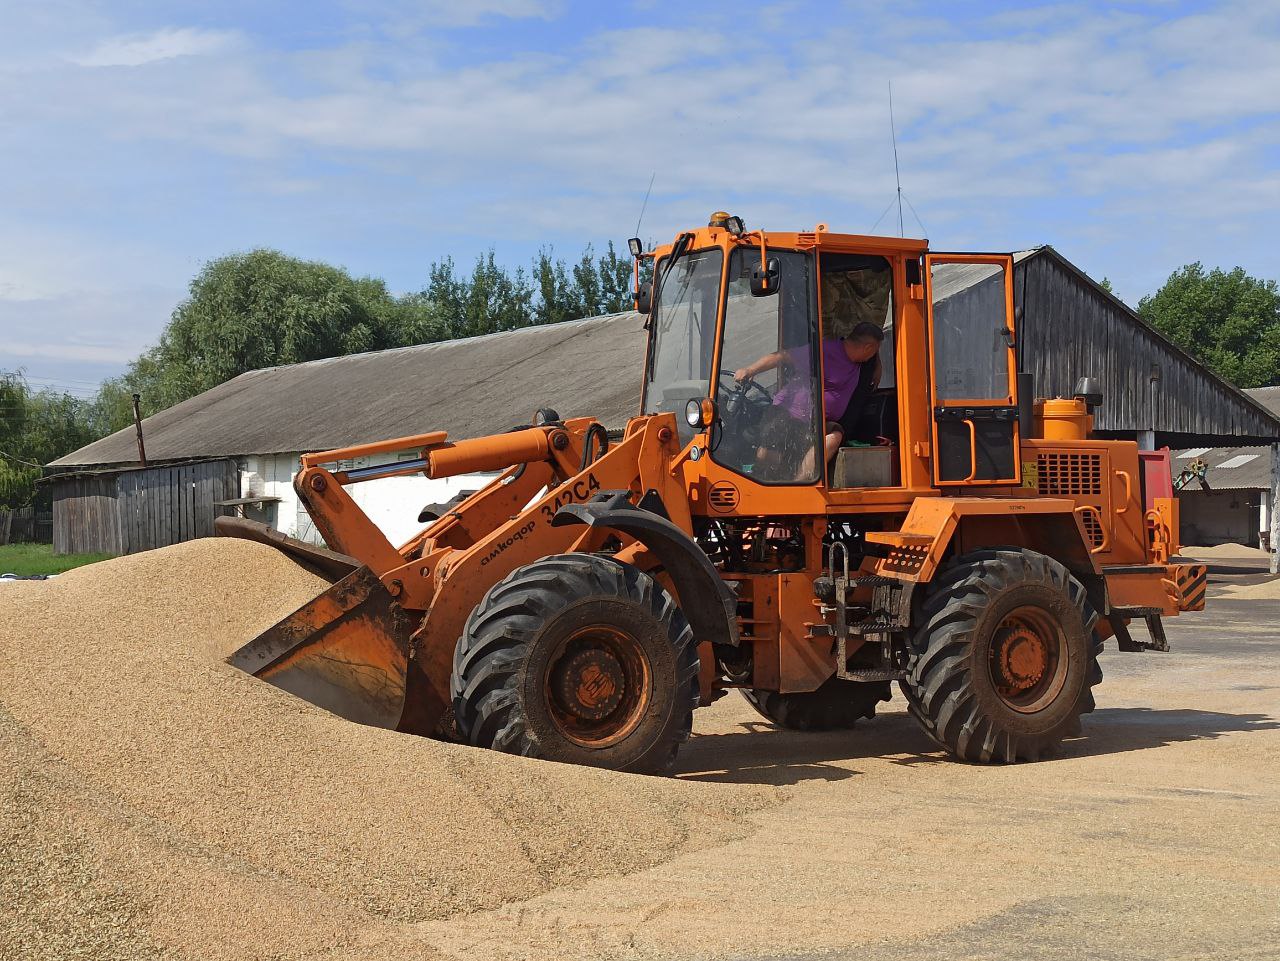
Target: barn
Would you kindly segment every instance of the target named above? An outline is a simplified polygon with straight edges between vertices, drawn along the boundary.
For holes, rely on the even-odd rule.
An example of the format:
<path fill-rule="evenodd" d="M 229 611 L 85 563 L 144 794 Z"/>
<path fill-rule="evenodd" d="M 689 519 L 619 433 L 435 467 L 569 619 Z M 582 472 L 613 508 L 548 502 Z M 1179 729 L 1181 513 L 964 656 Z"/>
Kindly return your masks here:
<path fill-rule="evenodd" d="M 459 439 L 500 431 L 527 420 L 538 407 L 553 407 L 565 417 L 589 413 L 619 429 L 636 410 L 645 332 L 638 314 L 622 313 L 477 337 L 251 371 L 143 420 L 141 427 L 147 467 L 140 465 L 137 437 L 131 426 L 48 464 L 53 491 L 55 551 L 128 553 L 210 534 L 216 515 L 238 513 L 268 523 L 285 534 L 320 541 L 291 485 L 301 454 L 440 429 Z M 352 494 L 394 540 L 415 531 L 418 511 L 486 478 L 432 480 L 417 476 L 355 486 Z M 396 461 L 395 453 L 362 458 L 343 467 L 366 467 Z"/>
<path fill-rule="evenodd" d="M 503 430 L 548 405 L 564 416 L 592 414 L 616 430 L 638 409 L 645 332 L 638 314 L 621 313 L 555 325 L 249 372 L 145 420 L 141 426 L 149 465 L 143 471 L 132 427 L 98 441 L 53 462 L 55 550 L 134 551 L 206 533 L 218 513 L 242 512 L 297 537 L 319 539 L 291 489 L 300 454 L 441 428 L 457 439 Z M 1255 446 L 1269 452 L 1280 438 L 1280 416 L 1257 398 L 1237 390 L 1154 330 L 1050 246 L 1015 253 L 1014 291 L 1021 367 L 1033 376 L 1037 396 L 1070 396 L 1080 376 L 1100 381 L 1106 396 L 1094 422 L 1099 435 L 1135 439 L 1146 449 Z M 441 501 L 484 478 L 430 480 L 416 476 L 357 486 L 354 496 L 393 540 L 409 535 L 421 505 Z M 979 279 L 964 264 L 944 266 L 934 280 L 960 292 Z M 370 466 L 396 458 L 383 454 L 349 466 Z"/>

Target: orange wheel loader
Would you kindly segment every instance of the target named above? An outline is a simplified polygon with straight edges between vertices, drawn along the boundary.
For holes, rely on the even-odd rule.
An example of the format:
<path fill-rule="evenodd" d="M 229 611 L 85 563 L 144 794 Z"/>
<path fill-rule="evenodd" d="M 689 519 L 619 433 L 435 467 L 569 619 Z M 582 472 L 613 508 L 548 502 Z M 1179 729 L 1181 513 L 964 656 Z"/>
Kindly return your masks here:
<path fill-rule="evenodd" d="M 1178 545 L 1178 511 L 1166 470 L 1146 470 L 1135 442 L 1091 439 L 1092 412 L 1104 398 L 1087 376 L 1074 397 L 1037 400 L 1021 365 L 1010 256 L 930 253 L 925 241 L 812 231 L 767 234 L 719 212 L 709 223 L 647 253 L 636 240 L 636 307 L 648 326 L 641 409 L 615 437 L 590 416 L 565 419 L 544 408 L 523 429 L 455 442 L 441 432 L 305 455 L 294 485 L 328 547 L 315 548 L 245 521 L 222 520 L 219 532 L 268 541 L 331 579 L 333 587 L 232 656 L 242 669 L 355 721 L 541 758 L 646 773 L 664 772 L 690 734 L 692 713 L 736 688 L 769 722 L 802 730 L 846 728 L 873 715 L 896 681 L 911 713 L 939 745 L 966 762 L 1040 759 L 1077 733 L 1101 677 L 1097 655 L 1110 637 L 1125 651 L 1167 650 L 1161 617 L 1204 607 L 1206 567 L 1171 563 Z M 350 485 L 411 473 L 440 478 L 500 471 L 401 546 L 392 545 L 351 498 Z M 339 464 L 394 451 L 412 459 L 345 470 Z M 826 408 L 856 380 L 844 412 Z"/>

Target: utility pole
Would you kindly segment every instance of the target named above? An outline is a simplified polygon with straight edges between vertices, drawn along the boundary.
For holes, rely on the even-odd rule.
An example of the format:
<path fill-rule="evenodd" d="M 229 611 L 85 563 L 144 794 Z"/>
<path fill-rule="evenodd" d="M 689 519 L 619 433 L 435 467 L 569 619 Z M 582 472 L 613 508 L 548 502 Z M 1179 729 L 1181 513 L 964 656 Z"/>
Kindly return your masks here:
<path fill-rule="evenodd" d="M 142 428 L 140 412 L 140 393 L 132 393 L 132 400 L 138 455 L 141 466 L 145 468 L 147 464 Z"/>
<path fill-rule="evenodd" d="M 1275 574 L 1280 573 L 1280 443 L 1272 443 L 1271 448 L 1271 485 L 1269 502 L 1270 552 L 1270 573 Z"/>

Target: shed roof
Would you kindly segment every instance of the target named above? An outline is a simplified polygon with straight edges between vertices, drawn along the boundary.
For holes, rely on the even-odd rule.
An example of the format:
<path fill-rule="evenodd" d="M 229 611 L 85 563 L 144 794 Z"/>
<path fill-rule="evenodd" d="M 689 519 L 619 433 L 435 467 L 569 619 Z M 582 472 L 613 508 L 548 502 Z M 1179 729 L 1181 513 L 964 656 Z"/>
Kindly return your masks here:
<path fill-rule="evenodd" d="M 465 339 L 345 356 L 248 372 L 143 420 L 143 432 L 149 462 L 329 449 L 379 439 L 444 429 L 454 437 L 472 437 L 504 430 L 541 407 L 552 407 L 565 417 L 591 414 L 611 428 L 620 427 L 637 411 L 645 333 L 640 315 L 628 312 Z M 54 468 L 118 465 L 137 462 L 136 439 L 130 426 L 52 462 Z"/>
<path fill-rule="evenodd" d="M 502 430 L 546 405 L 566 416 L 592 415 L 616 429 L 638 410 L 645 333 L 640 315 L 627 312 L 467 339 L 352 355 L 248 372 L 143 421 L 147 458 L 155 462 L 327 449 L 439 429 L 461 439 Z M 1033 372 L 1039 396 L 1067 396 L 1082 374 L 1101 378 L 1106 395 L 1095 422 L 1100 432 L 1131 435 L 1134 430 L 1157 428 L 1160 442 L 1180 447 L 1227 443 L 1236 438 L 1254 444 L 1280 437 L 1280 410 L 1234 388 L 1159 333 L 1050 246 L 1015 252 L 1015 294 L 1021 314 L 1019 338 L 1023 367 Z M 101 468 L 137 463 L 134 429 L 127 428 L 54 461 L 52 468 Z M 956 293 L 986 277 L 989 267 L 958 264 L 940 267 L 938 292 Z"/>
<path fill-rule="evenodd" d="M 1190 448 L 1173 452 L 1173 466 L 1174 476 L 1196 459 L 1203 460 L 1207 467 L 1206 480 L 1210 490 L 1271 489 L 1272 458 L 1269 446 Z M 1274 413 L 1280 416 L 1280 386 L 1246 390 L 1246 394 Z"/>
<path fill-rule="evenodd" d="M 1280 437 L 1280 416 L 1220 377 L 1143 320 L 1134 310 L 1104 289 L 1054 249 L 1046 246 L 1018 254 L 1013 288 L 1021 319 L 1020 347 L 1023 368 L 1033 373 L 1038 396 L 1070 396 L 1079 377 L 1088 375 L 1101 381 L 1105 401 L 1095 416 L 1095 428 L 1102 436 L 1132 436 L 1135 431 L 1155 429 L 1160 444 L 1175 447 L 1237 443 L 1266 444 Z"/>

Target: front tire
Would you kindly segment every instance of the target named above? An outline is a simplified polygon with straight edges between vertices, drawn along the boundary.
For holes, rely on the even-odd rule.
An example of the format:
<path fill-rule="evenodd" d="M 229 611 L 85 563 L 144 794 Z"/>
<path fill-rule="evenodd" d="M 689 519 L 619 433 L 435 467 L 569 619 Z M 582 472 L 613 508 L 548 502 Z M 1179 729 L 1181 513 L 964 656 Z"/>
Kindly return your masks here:
<path fill-rule="evenodd" d="M 647 574 L 611 558 L 591 553 L 552 556 L 518 569 L 490 589 L 471 614 L 455 650 L 451 689 L 458 731 L 463 742 L 515 754 L 637 773 L 661 773 L 669 768 L 681 743 L 688 739 L 698 696 L 698 654 L 690 626 L 668 593 Z"/>
<path fill-rule="evenodd" d="M 1092 689 L 1103 678 L 1097 658 L 1102 646 L 1094 629 L 1097 619 L 1083 586 L 1058 562 L 1034 551 L 1010 548 L 975 552 L 956 559 L 929 584 L 923 605 L 923 622 L 914 635 L 909 677 L 901 684 L 910 711 L 933 739 L 959 759 L 981 763 L 1033 760 L 1055 753 L 1064 738 L 1079 733 L 1079 716 L 1094 709 Z"/>

